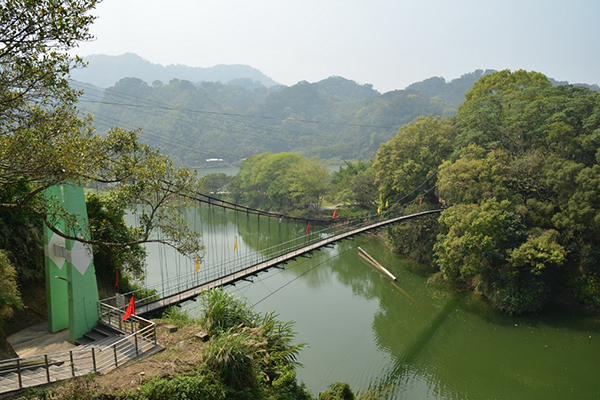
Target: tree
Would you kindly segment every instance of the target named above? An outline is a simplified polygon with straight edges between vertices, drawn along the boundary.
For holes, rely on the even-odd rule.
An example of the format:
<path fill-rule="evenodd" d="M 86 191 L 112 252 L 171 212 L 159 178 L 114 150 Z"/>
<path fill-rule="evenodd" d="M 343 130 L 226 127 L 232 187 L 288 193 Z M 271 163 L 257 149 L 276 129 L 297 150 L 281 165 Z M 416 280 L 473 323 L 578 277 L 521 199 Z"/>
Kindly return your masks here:
<path fill-rule="evenodd" d="M 83 66 L 82 61 L 69 53 L 79 42 L 91 39 L 88 28 L 95 18 L 89 14 L 97 4 L 97 0 L 7 0 L 0 3 L 0 212 L 3 226 L 16 232 L 38 227 L 41 234 L 42 222 L 58 235 L 90 244 L 117 247 L 122 259 L 129 253 L 134 258 L 141 254 L 133 249 L 140 244 L 153 241 L 164 243 L 193 258 L 200 257 L 203 249 L 199 234 L 190 230 L 178 208 L 184 203 L 181 194 L 200 187 L 194 172 L 174 167 L 171 160 L 138 140 L 139 132 L 114 128 L 104 137 L 96 133 L 89 116 L 79 117 L 76 105 L 80 93 L 69 86 L 69 73 L 74 68 Z M 139 227 L 129 231 L 129 235 L 93 237 L 89 239 L 75 236 L 68 232 L 82 232 L 77 216 L 69 212 L 59 202 L 46 198 L 44 190 L 56 185 L 86 185 L 92 182 L 103 183 L 111 193 L 114 210 L 125 210 L 138 215 Z M 18 272 L 20 281 L 43 276 L 40 262 L 26 263 L 31 250 L 24 257 L 13 244 L 4 241 Z M 0 287 L 0 296 L 10 310 L 20 304 L 11 266 L 3 265 L 3 283 Z M 15 242 L 26 236 L 29 243 L 41 237 L 20 232 Z M 106 226 L 94 228 L 115 234 L 108 221 Z M 30 248 L 42 249 L 41 239 Z M 152 236 L 155 231 L 161 231 L 161 236 Z M 22 227 L 17 221 L 27 221 Z"/>
<path fill-rule="evenodd" d="M 351 163 L 347 162 L 345 167 L 340 167 L 338 171 L 332 173 L 330 196 L 334 202 L 355 204 L 364 209 L 372 209 L 376 206 L 379 195 L 377 186 L 375 182 L 375 172 L 372 167 L 372 163 L 366 163 L 362 161 L 356 161 Z"/>
<path fill-rule="evenodd" d="M 314 209 L 318 210 L 321 204 L 323 197 L 327 190 L 329 185 L 329 173 L 323 163 L 317 159 L 303 159 L 291 165 L 285 176 L 286 191 L 292 207 L 296 209 Z"/>
<path fill-rule="evenodd" d="M 15 309 L 23 308 L 17 284 L 16 271 L 11 264 L 5 251 L 0 250 L 0 325 L 6 319 L 11 317 Z"/>
<path fill-rule="evenodd" d="M 125 213 L 124 209 L 120 208 L 116 200 L 111 194 L 101 195 L 90 193 L 86 197 L 86 203 L 89 221 L 91 236 L 95 241 L 106 242 L 114 241 L 122 243 L 128 243 L 135 240 L 137 228 L 127 226 L 124 219 Z M 130 278 L 141 277 L 144 271 L 146 251 L 140 244 L 124 247 L 93 245 L 94 263 L 97 275 L 108 282 L 115 278 L 116 273 L 120 273 L 119 286 L 122 292 L 130 289 L 127 284 Z"/>
<path fill-rule="evenodd" d="M 501 94 L 503 95 L 521 91 L 525 88 L 530 88 L 541 89 L 550 87 L 551 83 L 546 76 L 538 72 L 532 71 L 519 70 L 512 72 L 509 69 L 482 76 L 465 95 L 465 101 L 458 109 L 458 113 L 465 112 L 469 109 L 472 109 L 477 101 L 485 96 Z"/>
<path fill-rule="evenodd" d="M 249 157 L 242 164 L 239 172 L 230 183 L 229 188 L 236 202 L 241 202 L 249 206 L 280 210 L 307 209 L 312 205 L 318 206 L 328 187 L 329 175 L 327 170 L 318 159 L 307 159 L 296 153 L 284 153 L 275 154 L 269 153 L 263 153 Z"/>
<path fill-rule="evenodd" d="M 507 200 L 499 202 L 494 198 L 483 201 L 480 205 L 457 205 L 445 211 L 440 218 L 440 224 L 443 230 L 434 247 L 440 269 L 447 280 L 458 283 L 482 293 L 496 307 L 512 314 L 538 310 L 543 304 L 550 292 L 544 269 L 551 265 L 562 266 L 566 252 L 556 241 L 557 235 L 553 231 L 542 232 L 538 230 L 528 233 L 519 215 L 511 211 L 511 203 Z"/>
<path fill-rule="evenodd" d="M 439 265 L 449 280 L 469 285 L 483 292 L 494 305 L 510 312 L 520 312 L 538 309 L 552 289 L 563 290 L 567 288 L 586 304 L 600 304 L 600 271 L 597 266 L 600 226 L 598 149 L 600 145 L 600 95 L 586 89 L 569 86 L 550 87 L 549 81 L 539 73 L 502 71 L 482 78 L 468 95 L 469 102 L 459 109 L 455 124 L 459 132 L 454 143 L 455 151 L 439 168 L 438 187 L 441 196 L 450 199 L 456 206 L 444 212 L 440 220 L 446 233 L 439 236 L 435 247 Z M 518 218 L 522 227 L 520 240 L 502 244 L 492 233 L 505 231 L 502 225 L 488 225 L 484 235 L 475 230 L 475 223 L 483 216 L 493 219 L 490 215 Z M 490 263 L 490 254 L 497 254 L 498 264 Z M 515 225 L 501 236 L 517 232 Z M 501 211 L 492 206 L 492 200 L 501 205 Z"/>
<path fill-rule="evenodd" d="M 318 400 L 354 400 L 355 396 L 348 383 L 342 382 L 335 382 L 330 384 L 328 390 L 324 391 L 319 394 Z"/>
<path fill-rule="evenodd" d="M 505 199 L 509 197 L 507 189 L 505 185 L 507 169 L 506 154 L 501 151 L 488 152 L 483 148 L 477 145 L 471 145 L 460 150 L 458 158 L 454 160 L 447 160 L 440 165 L 438 176 L 438 188 L 441 196 L 453 203 L 474 203 L 494 197 L 501 199 Z"/>
<path fill-rule="evenodd" d="M 90 39 L 89 26 L 95 18 L 87 14 L 97 5 L 97 0 L 45 0 L 33 2 L 24 0 L 6 0 L 0 8 L 0 125 L 0 188 L 13 195 L 0 203 L 0 210 L 11 212 L 31 212 L 36 214 L 56 233 L 65 237 L 95 244 L 102 242 L 71 237 L 55 227 L 59 219 L 66 219 L 67 228 L 77 227 L 76 217 L 68 213 L 61 205 L 46 201 L 42 192 L 48 187 L 65 183 L 83 185 L 93 181 L 109 184 L 119 207 L 128 208 L 140 214 L 140 227 L 132 241 L 125 243 L 113 241 L 104 244 L 123 247 L 150 241 L 159 241 L 172 245 L 183 253 L 195 257 L 202 249 L 198 236 L 189 230 L 180 228 L 186 226 L 175 205 L 181 201 L 180 193 L 186 190 L 194 190 L 199 186 L 194 173 L 174 167 L 168 158 L 138 141 L 138 132 L 129 132 L 116 128 L 103 137 L 95 133 L 89 117 L 79 118 L 75 107 L 78 93 L 69 87 L 69 72 L 73 67 L 83 65 L 77 57 L 71 57 L 67 51 L 76 47 L 78 42 Z M 151 234 L 159 228 L 162 232 L 161 239 L 153 239 Z M 13 188 L 27 186 L 28 191 L 24 193 Z"/>
<path fill-rule="evenodd" d="M 434 186 L 436 181 L 434 177 L 438 167 L 452 151 L 455 129 L 451 120 L 444 120 L 434 117 L 421 117 L 411 123 L 403 126 L 391 141 L 381 146 L 373 162 L 377 183 L 382 201 L 390 199 L 398 200 L 407 195 L 418 196 L 424 190 Z"/>
<path fill-rule="evenodd" d="M 224 173 L 210 173 L 201 178 L 200 181 L 204 191 L 208 192 L 210 194 L 217 194 L 225 189 L 225 188 L 232 178 L 233 177 Z"/>

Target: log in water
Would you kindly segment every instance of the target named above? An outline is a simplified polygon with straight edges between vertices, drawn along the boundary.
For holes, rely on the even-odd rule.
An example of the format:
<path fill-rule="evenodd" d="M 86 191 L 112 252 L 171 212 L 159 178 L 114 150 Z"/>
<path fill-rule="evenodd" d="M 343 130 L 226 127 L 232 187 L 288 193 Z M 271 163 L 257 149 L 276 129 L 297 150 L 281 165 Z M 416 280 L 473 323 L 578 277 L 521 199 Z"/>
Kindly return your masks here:
<path fill-rule="evenodd" d="M 359 256 L 377 269 L 393 281 L 396 281 L 396 277 L 392 274 L 378 262 L 364 250 L 360 247 L 358 247 L 358 252 Z"/>

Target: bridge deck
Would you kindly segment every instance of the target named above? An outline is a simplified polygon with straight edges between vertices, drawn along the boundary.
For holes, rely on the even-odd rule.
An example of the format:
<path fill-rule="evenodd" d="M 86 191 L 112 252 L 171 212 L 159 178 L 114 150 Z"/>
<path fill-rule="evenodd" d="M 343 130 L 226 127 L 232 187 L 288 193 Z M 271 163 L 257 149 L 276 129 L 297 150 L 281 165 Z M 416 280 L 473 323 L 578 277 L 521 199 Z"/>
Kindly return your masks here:
<path fill-rule="evenodd" d="M 439 213 L 443 210 L 435 209 L 398 217 L 387 220 L 380 221 L 338 234 L 282 255 L 212 281 L 200 285 L 173 295 L 167 296 L 158 300 L 142 305 L 136 307 L 136 311 L 137 315 L 143 315 L 166 308 L 172 305 L 177 304 L 195 297 L 202 292 L 216 287 L 228 285 L 238 281 L 292 260 L 334 243 L 362 233 L 405 220 L 419 217 L 430 214 Z"/>

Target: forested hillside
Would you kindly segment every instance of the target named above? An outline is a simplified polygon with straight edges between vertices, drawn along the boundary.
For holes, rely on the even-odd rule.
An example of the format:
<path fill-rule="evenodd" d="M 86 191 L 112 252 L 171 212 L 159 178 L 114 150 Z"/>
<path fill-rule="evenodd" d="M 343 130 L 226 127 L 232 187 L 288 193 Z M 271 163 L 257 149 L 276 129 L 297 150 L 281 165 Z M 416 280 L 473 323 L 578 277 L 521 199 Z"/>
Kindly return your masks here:
<path fill-rule="evenodd" d="M 78 108 L 94 115 L 96 128 L 102 133 L 114 126 L 143 130 L 142 140 L 172 156 L 180 166 L 202 166 L 211 158 L 223 159 L 225 163 L 237 164 L 244 158 L 264 152 L 298 152 L 305 156 L 317 156 L 326 160 L 367 160 L 373 157 L 381 144 L 390 140 L 403 125 L 425 115 L 450 117 L 454 116 L 466 93 L 478 79 L 494 71 L 478 70 L 448 82 L 444 78 L 434 77 L 413 84 L 404 89 L 381 94 L 368 84 L 362 85 L 341 77 L 331 77 L 316 83 L 300 82 L 290 87 L 274 85 L 268 88 L 259 81 L 248 78 L 235 79 L 226 84 L 219 82 L 197 82 L 179 78 L 148 82 L 138 77 L 123 78 L 106 89 L 78 82 L 72 84 L 85 92 Z M 132 67 L 130 76 L 142 76 L 145 72 Z M 550 80 L 553 85 L 567 84 Z"/>
<path fill-rule="evenodd" d="M 391 139 L 401 126 L 422 115 L 453 115 L 456 108 L 447 104 L 441 97 L 411 90 L 401 90 L 381 94 L 368 85 L 364 85 L 339 77 L 332 77 L 317 83 L 300 82 L 292 87 L 275 87 L 268 89 L 263 86 L 251 88 L 234 84 L 207 82 L 196 84 L 189 81 L 174 79 L 167 83 L 155 82 L 151 85 L 138 78 L 125 78 L 106 90 L 87 85 L 75 84 L 76 88 L 85 88 L 85 94 L 80 103 L 80 108 L 94 115 L 96 125 L 101 133 L 116 124 L 130 129 L 141 128 L 144 132 L 142 139 L 153 146 L 160 147 L 182 165 L 194 166 L 201 165 L 209 158 L 220 158 L 231 164 L 255 154 L 266 152 L 299 152 L 306 156 L 318 156 L 324 159 L 368 159 L 374 156 L 380 144 Z"/>

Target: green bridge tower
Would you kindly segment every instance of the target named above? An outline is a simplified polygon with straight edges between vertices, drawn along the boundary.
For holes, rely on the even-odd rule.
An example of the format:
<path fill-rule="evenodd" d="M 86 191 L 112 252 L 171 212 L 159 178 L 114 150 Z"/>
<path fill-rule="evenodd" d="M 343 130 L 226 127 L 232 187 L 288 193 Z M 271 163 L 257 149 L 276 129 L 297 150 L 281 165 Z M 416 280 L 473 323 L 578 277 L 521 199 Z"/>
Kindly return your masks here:
<path fill-rule="evenodd" d="M 75 240 L 68 240 L 55 233 L 45 226 L 45 260 L 48 318 L 48 330 L 53 333 L 69 327 L 69 338 L 71 343 L 80 338 L 94 327 L 99 320 L 98 309 L 99 296 L 91 246 Z M 70 236 L 80 237 L 89 239 L 90 235 L 83 188 L 66 184 L 62 186 L 54 186 L 46 190 L 46 195 L 49 200 L 63 205 L 67 212 L 76 215 L 81 230 L 76 232 L 71 231 L 65 232 Z M 61 220 L 56 226 L 64 233 L 66 224 Z"/>

